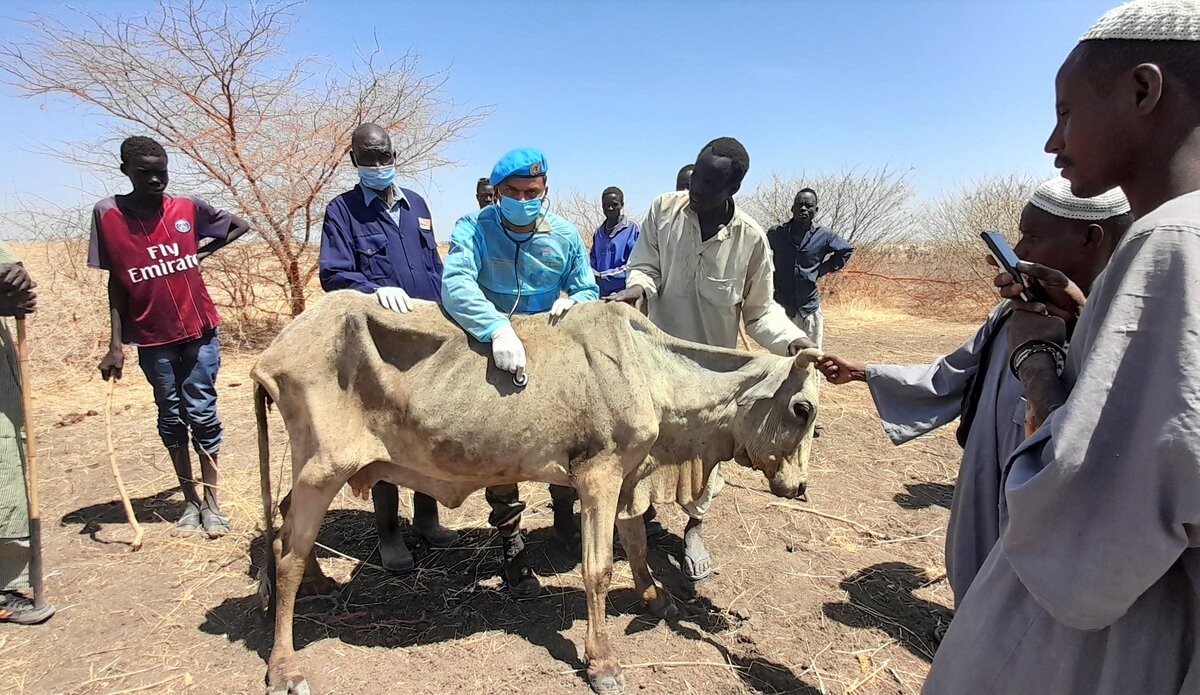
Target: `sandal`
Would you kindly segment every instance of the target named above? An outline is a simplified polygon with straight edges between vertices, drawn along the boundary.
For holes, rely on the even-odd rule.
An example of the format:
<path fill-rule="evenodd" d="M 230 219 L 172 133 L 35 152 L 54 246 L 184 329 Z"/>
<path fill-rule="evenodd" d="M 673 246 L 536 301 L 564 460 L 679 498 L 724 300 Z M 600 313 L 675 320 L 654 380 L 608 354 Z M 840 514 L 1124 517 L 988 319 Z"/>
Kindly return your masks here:
<path fill-rule="evenodd" d="M 185 507 L 176 525 L 176 531 L 182 533 L 191 533 L 201 531 L 201 509 L 196 505 L 185 501 Z"/>
<path fill-rule="evenodd" d="M 945 623 L 939 617 L 937 624 L 932 631 L 932 637 L 935 643 L 939 645 L 943 642 L 949 627 L 949 623 Z"/>
<path fill-rule="evenodd" d="M 55 607 L 48 603 L 39 608 L 35 606 L 34 601 L 17 592 L 5 591 L 0 593 L 0 622 L 9 622 L 24 625 L 36 625 L 46 621 L 55 614 Z"/>
<path fill-rule="evenodd" d="M 208 536 L 213 539 L 218 538 L 226 534 L 230 531 L 230 521 L 228 516 L 217 510 L 205 505 L 199 511 L 200 518 L 203 529 Z"/>

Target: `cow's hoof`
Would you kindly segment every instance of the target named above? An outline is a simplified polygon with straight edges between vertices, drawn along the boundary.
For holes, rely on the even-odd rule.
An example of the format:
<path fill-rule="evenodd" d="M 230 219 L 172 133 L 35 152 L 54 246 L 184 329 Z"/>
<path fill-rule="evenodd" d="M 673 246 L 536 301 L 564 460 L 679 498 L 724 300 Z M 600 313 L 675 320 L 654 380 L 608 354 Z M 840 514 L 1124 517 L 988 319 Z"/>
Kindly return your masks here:
<path fill-rule="evenodd" d="M 267 689 L 266 695 L 312 695 L 312 692 L 303 676 L 295 679 L 290 679 L 284 684 L 272 686 Z"/>
<path fill-rule="evenodd" d="M 601 675 L 589 678 L 591 689 L 599 695 L 617 695 L 623 691 L 623 678 L 622 674 L 618 673 L 614 675 Z"/>

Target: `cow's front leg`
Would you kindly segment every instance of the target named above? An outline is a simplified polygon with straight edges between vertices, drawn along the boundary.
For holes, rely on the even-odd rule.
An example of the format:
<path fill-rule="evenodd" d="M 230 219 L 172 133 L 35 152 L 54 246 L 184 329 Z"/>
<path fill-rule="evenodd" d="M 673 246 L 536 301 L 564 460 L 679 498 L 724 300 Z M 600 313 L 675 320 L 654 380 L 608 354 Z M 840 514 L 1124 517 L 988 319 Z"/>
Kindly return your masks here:
<path fill-rule="evenodd" d="M 268 664 L 268 695 L 311 695 L 311 690 L 296 663 L 293 638 L 293 622 L 295 603 L 299 587 L 303 579 L 321 522 L 330 503 L 340 484 L 328 486 L 333 491 L 312 487 L 301 480 L 296 482 L 291 494 L 292 502 L 275 543 L 277 582 L 275 601 L 275 636 Z"/>
<path fill-rule="evenodd" d="M 582 571 L 588 611 L 588 622 L 585 646 L 589 681 L 593 690 L 604 695 L 621 692 L 623 684 L 621 668 L 609 642 L 606 620 L 606 600 L 612 573 L 612 553 L 613 529 L 621 479 L 619 468 L 613 467 L 598 470 L 594 468 L 580 476 L 576 483 L 581 503 L 582 533 Z"/>
<path fill-rule="evenodd" d="M 620 538 L 633 574 L 636 590 L 653 615 L 663 618 L 672 619 L 678 614 L 678 610 L 674 605 L 668 592 L 655 581 L 647 562 L 647 541 L 645 523 L 642 516 L 626 520 L 618 519 L 617 524 Z"/>

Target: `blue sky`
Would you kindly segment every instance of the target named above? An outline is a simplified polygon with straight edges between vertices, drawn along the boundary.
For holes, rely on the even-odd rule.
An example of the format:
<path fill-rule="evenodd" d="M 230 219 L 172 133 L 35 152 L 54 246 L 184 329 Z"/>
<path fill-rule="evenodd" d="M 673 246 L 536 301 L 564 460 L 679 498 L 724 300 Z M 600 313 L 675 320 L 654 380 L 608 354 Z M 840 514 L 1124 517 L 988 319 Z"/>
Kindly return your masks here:
<path fill-rule="evenodd" d="M 446 237 L 454 218 L 474 208 L 473 185 L 507 148 L 526 145 L 543 147 L 550 161 L 550 192 L 574 190 L 596 195 L 608 184 L 624 188 L 629 210 L 642 210 L 655 195 L 673 187 L 675 173 L 708 139 L 727 134 L 741 139 L 752 157 L 746 189 L 773 173 L 820 172 L 858 166 L 914 167 L 912 179 L 923 198 L 996 172 L 1052 175 L 1051 158 L 1041 150 L 1053 122 L 1053 76 L 1080 34 L 1117 0 L 991 1 L 956 0 L 803 2 L 752 1 L 471 2 L 458 0 L 375 2 L 313 0 L 299 9 L 287 46 L 295 54 L 322 54 L 349 66 L 358 45 L 370 46 L 373 31 L 385 52 L 396 57 L 414 49 L 427 70 L 449 69 L 448 96 L 468 106 L 494 106 L 494 115 L 449 153 L 461 166 L 443 168 L 414 186 L 428 196 L 440 237 Z M 0 146 L 9 165 L 0 176 L 0 211 L 13 210 L 21 197 L 38 196 L 69 204 L 88 202 L 90 193 L 122 192 L 127 184 L 117 173 L 98 190 L 73 166 L 44 153 L 58 142 L 95 134 L 97 118 L 65 101 L 17 98 L 9 88 L 0 86 Z M 0 42 L 12 41 L 22 30 L 12 19 L 42 4 L 19 0 L 0 9 Z M 132 0 L 75 3 L 126 12 L 145 6 Z"/>

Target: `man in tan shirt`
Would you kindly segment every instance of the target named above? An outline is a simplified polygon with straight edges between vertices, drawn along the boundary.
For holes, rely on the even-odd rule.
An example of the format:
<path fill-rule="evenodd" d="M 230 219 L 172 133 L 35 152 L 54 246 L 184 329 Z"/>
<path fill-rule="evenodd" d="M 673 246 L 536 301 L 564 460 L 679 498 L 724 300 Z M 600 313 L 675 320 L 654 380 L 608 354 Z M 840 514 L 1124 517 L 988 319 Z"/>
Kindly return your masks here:
<path fill-rule="evenodd" d="M 813 345 L 804 332 L 789 320 L 783 308 L 773 301 L 773 268 L 768 240 L 761 227 L 732 201 L 748 170 L 749 158 L 745 148 L 735 139 L 725 137 L 709 142 L 699 153 L 687 190 L 660 195 L 651 205 L 630 258 L 627 289 L 604 299 L 628 302 L 646 313 L 658 327 L 678 338 L 725 348 L 735 348 L 742 321 L 748 334 L 764 348 L 779 355 L 792 354 Z M 710 575 L 713 563 L 701 537 L 701 523 L 707 508 L 724 483 L 716 467 L 697 501 L 684 506 L 691 518 L 685 530 L 683 568 L 690 579 L 697 581 Z"/>

